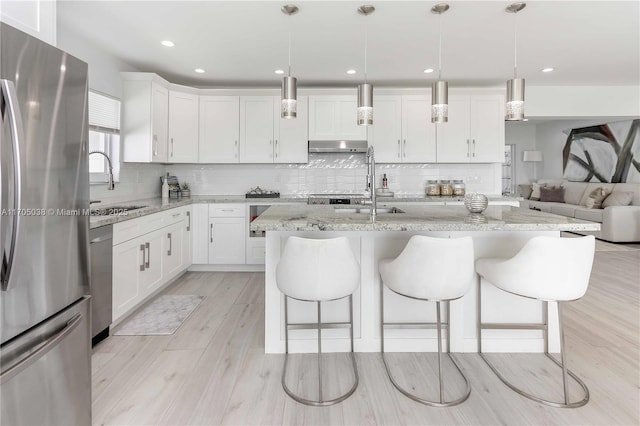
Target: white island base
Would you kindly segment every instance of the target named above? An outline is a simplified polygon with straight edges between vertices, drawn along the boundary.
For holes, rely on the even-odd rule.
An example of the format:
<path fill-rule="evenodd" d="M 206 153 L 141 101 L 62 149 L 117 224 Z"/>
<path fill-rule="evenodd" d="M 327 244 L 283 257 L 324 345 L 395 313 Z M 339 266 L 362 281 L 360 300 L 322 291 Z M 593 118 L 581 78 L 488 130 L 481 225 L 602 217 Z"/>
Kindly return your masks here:
<path fill-rule="evenodd" d="M 275 270 L 288 237 L 293 235 L 310 238 L 331 238 L 346 235 L 361 266 L 361 286 L 354 296 L 354 326 L 355 352 L 380 352 L 380 277 L 378 271 L 378 260 L 398 256 L 412 234 L 446 238 L 470 236 L 474 239 L 475 257 L 510 257 L 519 251 L 527 240 L 535 236 L 547 236 L 560 237 L 560 231 L 491 231 L 266 231 L 265 296 L 265 353 L 285 353 L 284 316 L 284 297 L 277 288 Z M 502 323 L 543 323 L 542 302 L 511 295 L 482 282 L 482 303 L 483 322 Z M 451 302 L 450 322 L 451 352 L 477 352 L 477 292 L 479 279 L 477 275 L 468 294 L 458 300 Z M 483 352 L 544 352 L 542 330 L 483 330 Z M 435 303 L 412 300 L 396 295 L 385 288 L 385 322 L 435 322 Z M 387 329 L 385 333 L 385 352 L 435 352 L 437 348 L 436 329 Z M 317 329 L 290 330 L 289 348 L 291 353 L 311 353 L 317 350 Z M 349 350 L 348 329 L 324 329 L 322 333 L 323 352 L 341 352 Z M 313 323 L 317 320 L 316 303 L 289 300 L 289 323 L 305 322 Z M 348 321 L 348 298 L 322 303 L 322 319 L 327 322 Z M 559 352 L 557 305 L 550 302 L 548 312 L 549 336 L 549 352 Z"/>

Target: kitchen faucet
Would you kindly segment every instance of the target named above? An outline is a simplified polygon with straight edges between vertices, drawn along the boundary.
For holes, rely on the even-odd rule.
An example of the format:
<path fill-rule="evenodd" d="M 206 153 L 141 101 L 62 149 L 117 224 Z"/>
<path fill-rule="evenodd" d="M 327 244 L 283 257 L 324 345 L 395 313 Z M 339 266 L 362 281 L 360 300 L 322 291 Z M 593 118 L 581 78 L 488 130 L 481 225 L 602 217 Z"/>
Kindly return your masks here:
<path fill-rule="evenodd" d="M 107 189 L 110 190 L 114 190 L 115 188 L 113 173 L 113 170 L 111 160 L 107 154 L 101 151 L 91 151 L 88 155 L 95 154 L 100 154 L 104 156 L 107 159 L 108 163 L 109 172 L 108 181 L 108 185 Z"/>
<path fill-rule="evenodd" d="M 366 153 L 367 167 L 367 179 L 366 183 L 365 196 L 370 197 L 370 200 L 366 201 L 365 204 L 371 204 L 371 218 L 375 220 L 377 213 L 377 205 L 375 183 L 375 165 L 374 150 L 373 146 L 368 146 Z"/>

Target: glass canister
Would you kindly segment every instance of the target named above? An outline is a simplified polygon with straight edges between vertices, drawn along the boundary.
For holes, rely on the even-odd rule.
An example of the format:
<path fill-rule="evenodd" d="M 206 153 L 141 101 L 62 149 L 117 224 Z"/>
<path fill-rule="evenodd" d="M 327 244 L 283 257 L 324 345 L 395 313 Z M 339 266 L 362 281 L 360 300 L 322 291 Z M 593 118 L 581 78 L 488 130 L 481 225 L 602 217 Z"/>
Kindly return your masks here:
<path fill-rule="evenodd" d="M 452 189 L 453 187 L 453 195 L 456 196 L 464 196 L 465 194 L 465 185 L 463 181 L 464 180 L 453 180 Z"/>
<path fill-rule="evenodd" d="M 440 180 L 439 183 L 440 191 L 440 195 L 445 196 L 449 196 L 453 195 L 453 187 L 450 180 Z"/>
<path fill-rule="evenodd" d="M 425 191 L 427 196 L 439 196 L 440 194 L 440 187 L 437 180 L 427 180 L 426 185 L 426 189 Z"/>

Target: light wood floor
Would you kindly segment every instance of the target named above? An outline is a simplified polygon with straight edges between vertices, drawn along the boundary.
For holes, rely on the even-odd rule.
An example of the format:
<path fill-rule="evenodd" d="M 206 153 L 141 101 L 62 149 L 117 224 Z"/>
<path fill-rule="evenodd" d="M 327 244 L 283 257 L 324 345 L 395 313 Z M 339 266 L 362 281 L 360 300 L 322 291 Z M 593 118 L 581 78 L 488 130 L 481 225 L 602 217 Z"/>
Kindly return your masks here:
<path fill-rule="evenodd" d="M 502 384 L 476 354 L 456 354 L 471 383 L 472 393 L 466 402 L 454 408 L 431 408 L 411 401 L 395 390 L 386 376 L 379 354 L 357 354 L 360 384 L 355 394 L 342 403 L 328 408 L 307 407 L 289 399 L 280 386 L 283 355 L 264 355 L 263 273 L 187 273 L 165 293 L 208 296 L 173 336 L 113 336 L 96 346 L 93 353 L 93 424 L 143 425 L 280 424 L 384 424 L 391 425 L 420 424 L 479 424 L 490 425 L 561 424 L 640 425 L 640 245 L 616 245 L 599 242 L 589 290 L 584 298 L 567 306 L 565 319 L 570 368 L 586 382 L 591 392 L 591 400 L 586 406 L 576 409 L 557 409 L 545 407 L 517 395 Z M 552 387 L 551 394 L 561 398 L 561 380 L 554 367 L 540 355 L 501 355 L 491 356 L 514 381 L 536 392 L 543 385 Z M 390 357 L 398 378 L 424 396 L 436 397 L 435 358 L 430 354 L 412 356 L 404 354 Z M 313 395 L 315 378 L 311 369 L 292 379 L 291 386 Z M 332 392 L 349 387 L 349 374 L 328 373 L 325 382 L 333 379 Z M 445 364 L 447 391 L 456 390 L 460 384 L 449 365 Z M 345 367 L 345 357 L 338 355 L 327 360 L 327 366 Z M 306 361 L 297 355 L 291 366 L 295 368 Z"/>

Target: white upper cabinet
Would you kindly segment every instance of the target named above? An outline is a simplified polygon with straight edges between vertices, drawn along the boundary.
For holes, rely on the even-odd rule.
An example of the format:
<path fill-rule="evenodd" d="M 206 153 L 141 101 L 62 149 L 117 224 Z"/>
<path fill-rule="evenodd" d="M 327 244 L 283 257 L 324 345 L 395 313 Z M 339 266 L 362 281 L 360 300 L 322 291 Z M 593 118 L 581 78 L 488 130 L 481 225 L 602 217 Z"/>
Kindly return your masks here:
<path fill-rule="evenodd" d="M 168 129 L 169 133 L 168 156 L 168 162 L 173 163 L 198 163 L 198 142 L 199 134 L 198 122 L 199 100 L 198 95 L 171 90 L 169 93 L 169 118 Z"/>
<path fill-rule="evenodd" d="M 239 96 L 200 96 L 199 121 L 199 163 L 239 163 L 239 137 L 240 121 Z"/>
<path fill-rule="evenodd" d="M 356 94 L 352 96 L 344 95 L 328 96 L 309 96 L 309 140 L 366 140 L 366 126 L 357 126 L 357 105 Z"/>
<path fill-rule="evenodd" d="M 437 161 L 443 163 L 459 163 L 472 162 L 483 163 L 502 162 L 504 158 L 505 131 L 504 120 L 504 97 L 500 95 L 449 95 L 449 123 L 438 124 L 437 135 Z"/>
<path fill-rule="evenodd" d="M 398 96 L 375 96 L 374 101 L 374 124 L 370 127 L 369 138 L 370 143 L 374 146 L 376 161 L 382 163 L 432 163 L 436 161 L 436 150 L 435 127 L 430 121 L 430 100 L 428 96 L 412 95 Z"/>
<path fill-rule="evenodd" d="M 384 163 L 396 163 L 402 161 L 402 97 L 400 96 L 374 96 L 374 118 L 373 125 L 369 127 L 369 142 L 374 148 L 375 158 L 377 162 Z"/>
<path fill-rule="evenodd" d="M 298 97 L 296 119 L 281 119 L 280 114 L 280 97 L 270 96 L 240 96 L 240 163 L 306 163 L 308 158 L 307 138 L 308 124 L 308 116 L 307 97 L 303 96 Z"/>
<path fill-rule="evenodd" d="M 240 99 L 240 163 L 272 163 L 274 160 L 274 101 L 272 96 L 242 96 Z"/>
<path fill-rule="evenodd" d="M 56 45 L 56 1 L 48 0 L 23 0 L 17 1 L 0 1 L 0 21 L 4 22 L 26 33 L 54 46 Z"/>
<path fill-rule="evenodd" d="M 169 90 L 157 82 L 146 79 L 136 79 L 130 80 L 124 79 L 123 84 L 122 115 L 121 132 L 124 149 L 124 162 L 167 162 L 167 149 Z"/>
<path fill-rule="evenodd" d="M 297 119 L 282 119 L 280 115 L 280 97 L 274 97 L 274 135 L 275 139 L 274 152 L 274 163 L 308 163 L 308 96 L 298 96 L 297 101 Z"/>
<path fill-rule="evenodd" d="M 410 95 L 402 96 L 402 162 L 409 163 L 436 163 L 436 126 L 431 122 L 430 115 L 431 101 L 430 96 Z"/>

